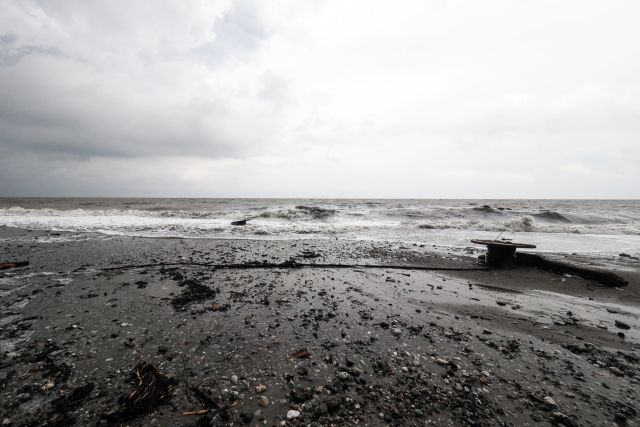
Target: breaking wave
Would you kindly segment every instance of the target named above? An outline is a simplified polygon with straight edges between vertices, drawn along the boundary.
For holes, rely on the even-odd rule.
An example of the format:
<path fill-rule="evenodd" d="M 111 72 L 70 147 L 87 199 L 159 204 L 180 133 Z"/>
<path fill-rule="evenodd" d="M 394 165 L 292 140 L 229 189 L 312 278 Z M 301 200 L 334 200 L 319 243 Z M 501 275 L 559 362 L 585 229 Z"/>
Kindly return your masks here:
<path fill-rule="evenodd" d="M 549 221 L 558 222 L 562 222 L 569 223 L 573 222 L 572 220 L 567 217 L 566 216 L 554 211 L 544 211 L 544 212 L 532 214 L 534 217 L 542 219 Z"/>
<path fill-rule="evenodd" d="M 640 235 L 640 224 L 577 224 L 565 221 L 559 221 L 559 223 L 552 223 L 536 221 L 533 216 L 522 216 L 524 217 L 515 218 L 504 221 L 498 221 L 492 222 L 477 220 L 458 220 L 443 222 L 422 222 L 416 227 L 426 230 L 446 230 L 450 229 L 463 230 L 489 231 L 502 232 L 504 231 L 515 232 L 561 233 L 568 234 L 613 234 Z"/>
<path fill-rule="evenodd" d="M 563 235 L 640 236 L 640 203 L 633 201 L 493 201 L 489 204 L 483 201 L 359 200 L 235 200 L 231 199 L 193 200 L 165 199 L 159 200 L 137 199 L 58 200 L 54 199 L 50 202 L 33 201 L 18 205 L 3 205 L 0 198 L 0 226 L 32 229 L 157 237 L 292 238 L 296 236 L 389 239 L 401 239 L 426 240 L 435 233 L 445 234 L 450 231 L 468 234 L 479 232 L 541 233 L 551 235 Z M 230 222 L 244 219 L 248 221 L 246 226 L 233 227 Z"/>

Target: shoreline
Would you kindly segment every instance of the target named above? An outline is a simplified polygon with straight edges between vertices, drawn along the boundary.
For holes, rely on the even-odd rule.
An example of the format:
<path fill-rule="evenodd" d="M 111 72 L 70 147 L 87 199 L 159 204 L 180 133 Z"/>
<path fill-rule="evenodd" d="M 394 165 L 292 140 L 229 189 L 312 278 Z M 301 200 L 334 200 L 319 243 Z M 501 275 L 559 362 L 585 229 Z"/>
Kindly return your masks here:
<path fill-rule="evenodd" d="M 526 268 L 485 271 L 432 272 L 395 270 L 391 268 L 230 270 L 215 270 L 194 266 L 150 267 L 100 272 L 97 267 L 177 260 L 216 263 L 268 262 L 279 263 L 292 258 L 310 262 L 396 263 L 448 267 L 476 267 L 476 258 L 430 252 L 430 248 L 369 241 L 320 240 L 170 239 L 116 237 L 111 239 L 40 243 L 0 242 L 3 261 L 29 259 L 31 268 L 0 272 L 3 297 L 0 318 L 3 362 L 0 368 L 0 418 L 5 425 L 26 426 L 49 418 L 49 425 L 327 425 L 537 425 L 551 422 L 567 425 L 637 423 L 640 335 L 640 282 L 637 270 L 628 273 L 629 284 L 623 288 L 606 288 L 589 281 Z M 146 386 L 154 400 L 131 403 L 124 396 Z M 26 234 L 24 230 L 0 228 L 0 236 Z M 616 328 L 617 319 L 631 329 Z M 149 388 L 149 380 L 165 389 Z"/>

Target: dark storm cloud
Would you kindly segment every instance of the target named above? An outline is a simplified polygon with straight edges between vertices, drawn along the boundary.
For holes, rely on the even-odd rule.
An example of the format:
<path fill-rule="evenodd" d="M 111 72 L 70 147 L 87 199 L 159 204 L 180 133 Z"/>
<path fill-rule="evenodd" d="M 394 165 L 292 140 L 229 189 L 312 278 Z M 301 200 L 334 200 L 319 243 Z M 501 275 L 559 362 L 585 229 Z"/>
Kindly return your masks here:
<path fill-rule="evenodd" d="M 14 65 L 25 56 L 35 54 L 46 54 L 55 56 L 59 56 L 60 52 L 56 49 L 48 46 L 30 45 L 29 44 L 23 45 L 18 43 L 18 36 L 11 33 L 7 33 L 0 35 L 0 66 Z"/>
<path fill-rule="evenodd" d="M 0 145 L 4 150 L 61 153 L 80 156 L 117 156 L 122 157 L 188 155 L 216 157 L 234 157 L 246 155 L 247 150 L 254 151 L 273 131 L 272 121 L 258 114 L 264 106 L 254 100 L 249 86 L 225 87 L 219 83 L 230 77 L 209 72 L 209 65 L 221 67 L 235 55 L 252 53 L 265 35 L 248 2 L 239 2 L 200 22 L 200 33 L 186 38 L 182 33 L 192 31 L 194 17 L 187 10 L 184 26 L 164 34 L 162 27 L 172 16 L 151 17 L 150 31 L 159 32 L 140 39 L 138 27 L 118 22 L 119 12 L 100 17 L 101 7 L 83 4 L 74 9 L 63 7 L 56 9 L 48 2 L 37 12 L 47 14 L 40 20 L 54 23 L 61 31 L 54 39 L 60 46 L 52 47 L 21 42 L 21 35 L 7 33 L 0 37 L 0 95 L 3 100 L 0 110 Z M 126 32 L 124 36 L 114 35 L 114 45 L 101 50 L 110 31 Z M 130 46 L 118 46 L 119 38 L 124 42 L 127 30 L 134 43 Z M 79 28 L 72 26 L 74 20 L 85 21 Z M 25 33 L 29 33 L 30 25 L 25 25 Z"/>
<path fill-rule="evenodd" d="M 404 0 L 392 4 L 383 0 L 260 1 L 256 0 L 172 1 L 148 0 L 6 0 L 0 9 L 0 194 L 28 195 L 350 196 L 433 197 L 639 197 L 640 124 L 640 31 L 638 2 L 556 1 L 516 2 L 502 0 L 455 2 Z"/>

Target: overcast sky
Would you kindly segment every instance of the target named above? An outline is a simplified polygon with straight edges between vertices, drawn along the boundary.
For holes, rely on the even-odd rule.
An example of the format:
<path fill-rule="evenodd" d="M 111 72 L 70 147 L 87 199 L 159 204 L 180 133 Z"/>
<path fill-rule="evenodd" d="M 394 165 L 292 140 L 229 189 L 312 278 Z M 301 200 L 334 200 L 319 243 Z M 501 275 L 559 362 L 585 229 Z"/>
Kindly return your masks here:
<path fill-rule="evenodd" d="M 640 1 L 618 1 L 473 1 L 280 0 L 262 1 L 0 0 L 0 196 L 340 197 L 513 197 L 640 198 Z"/>

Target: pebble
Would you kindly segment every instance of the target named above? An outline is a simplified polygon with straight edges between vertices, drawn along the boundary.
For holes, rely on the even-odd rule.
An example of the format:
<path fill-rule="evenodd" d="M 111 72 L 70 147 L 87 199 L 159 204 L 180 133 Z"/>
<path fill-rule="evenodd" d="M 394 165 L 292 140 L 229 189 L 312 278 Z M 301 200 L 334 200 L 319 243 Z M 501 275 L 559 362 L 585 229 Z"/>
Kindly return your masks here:
<path fill-rule="evenodd" d="M 260 396 L 259 401 L 259 405 L 262 407 L 266 407 L 269 405 L 269 401 L 267 397 L 265 396 Z"/>
<path fill-rule="evenodd" d="M 289 410 L 287 413 L 287 419 L 295 419 L 299 417 L 300 415 L 300 411 L 296 410 Z"/>
<path fill-rule="evenodd" d="M 259 385 L 256 385 L 255 389 L 257 393 L 261 393 L 267 390 L 267 386 L 262 384 L 257 384 Z"/>
<path fill-rule="evenodd" d="M 547 396 L 543 399 L 546 404 L 550 406 L 557 406 L 557 403 L 549 396 Z"/>
<path fill-rule="evenodd" d="M 230 381 L 234 384 L 237 384 L 238 382 L 238 377 L 237 375 L 233 375 L 230 377 Z"/>
<path fill-rule="evenodd" d="M 337 372 L 337 378 L 344 381 L 349 379 L 349 375 L 347 372 L 343 371 L 341 371 Z"/>
<path fill-rule="evenodd" d="M 618 368 L 613 366 L 609 368 L 610 372 L 617 376 L 624 376 L 624 372 Z"/>
<path fill-rule="evenodd" d="M 395 336 L 400 336 L 401 334 L 402 333 L 400 329 L 396 328 L 395 327 L 392 331 L 392 334 Z"/>

